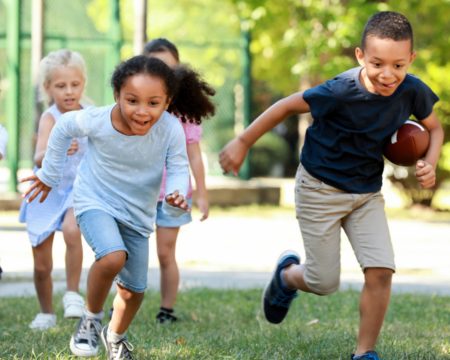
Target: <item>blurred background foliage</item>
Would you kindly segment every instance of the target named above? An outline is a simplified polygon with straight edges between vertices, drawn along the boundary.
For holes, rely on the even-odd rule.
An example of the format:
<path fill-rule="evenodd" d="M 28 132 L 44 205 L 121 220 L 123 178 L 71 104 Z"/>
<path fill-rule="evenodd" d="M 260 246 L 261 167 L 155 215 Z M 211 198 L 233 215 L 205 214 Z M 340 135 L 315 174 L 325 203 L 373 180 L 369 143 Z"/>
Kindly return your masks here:
<path fill-rule="evenodd" d="M 363 29 L 368 18 L 376 12 L 390 10 L 403 13 L 412 23 L 418 55 L 410 71 L 429 85 L 442 98 L 434 108 L 445 130 L 445 143 L 439 163 L 437 188 L 450 177 L 450 65 L 448 61 L 450 53 L 450 0 L 385 0 L 168 0 L 162 1 L 148 0 L 147 39 L 166 37 L 179 47 L 181 60 L 200 70 L 208 81 L 219 91 L 217 96 L 218 114 L 214 121 L 205 121 L 202 147 L 208 155 L 210 174 L 221 174 L 216 154 L 233 137 L 242 130 L 235 125 L 242 95 L 242 51 L 246 44 L 243 38 L 244 33 L 250 33 L 249 49 L 251 56 L 251 119 L 254 119 L 276 101 L 299 90 L 318 85 L 348 69 L 357 66 L 354 53 L 360 42 Z M 107 0 L 84 0 L 66 4 L 58 0 L 44 0 L 49 15 L 44 20 L 47 35 L 103 38 L 111 26 Z M 293 116 L 255 144 L 251 156 L 253 176 L 295 176 L 301 141 L 298 116 Z M 414 169 L 397 170 L 394 166 L 388 175 L 413 201 L 425 204 L 430 204 L 435 191 L 421 191 L 412 174 Z M 133 0 L 120 0 L 120 18 L 122 33 L 121 58 L 126 59 L 133 55 L 132 45 L 134 21 Z M 99 95 L 104 89 L 107 76 L 102 73 L 103 60 L 88 64 L 89 77 L 88 94 L 99 106 L 105 97 Z M 30 0 L 22 0 L 24 16 L 21 27 L 28 33 L 30 18 Z M 81 22 L 74 16 L 80 11 L 86 19 Z M 5 69 L 4 61 L 0 61 L 0 71 Z M 32 147 L 22 150 L 27 154 L 32 152 Z M 23 111 L 23 117 L 28 119 L 31 115 Z M 0 20 L 6 14 L 0 8 Z M 4 22 L 0 22 L 0 31 L 5 27 Z M 26 59 L 30 49 L 24 49 Z M 45 54 L 54 47 L 47 46 Z M 0 123 L 4 123 L 4 118 L 0 116 Z"/>

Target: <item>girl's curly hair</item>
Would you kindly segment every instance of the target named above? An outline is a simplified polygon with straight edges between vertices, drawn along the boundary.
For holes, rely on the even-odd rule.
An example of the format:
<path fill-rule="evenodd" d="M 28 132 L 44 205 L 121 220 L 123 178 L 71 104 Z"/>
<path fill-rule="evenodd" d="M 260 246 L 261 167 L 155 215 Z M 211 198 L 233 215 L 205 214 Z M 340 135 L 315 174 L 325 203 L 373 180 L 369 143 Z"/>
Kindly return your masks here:
<path fill-rule="evenodd" d="M 201 124 L 203 118 L 209 118 L 215 115 L 215 106 L 210 98 L 216 94 L 216 91 L 207 83 L 202 78 L 198 73 L 186 65 L 178 65 L 172 69 L 162 61 L 156 58 L 140 55 L 132 58 L 118 65 L 111 79 L 111 85 L 114 91 L 119 94 L 122 87 L 129 77 L 139 74 L 145 74 L 158 77 L 162 79 L 165 85 L 167 95 L 171 100 L 167 111 L 175 115 L 180 117 L 183 123 L 187 122 Z"/>
<path fill-rule="evenodd" d="M 178 63 L 180 61 L 179 57 L 179 53 L 178 50 L 174 44 L 168 40 L 164 38 L 158 38 L 153 40 L 146 44 L 144 48 L 143 55 L 149 56 L 154 53 L 165 52 L 169 52 L 175 59 Z"/>

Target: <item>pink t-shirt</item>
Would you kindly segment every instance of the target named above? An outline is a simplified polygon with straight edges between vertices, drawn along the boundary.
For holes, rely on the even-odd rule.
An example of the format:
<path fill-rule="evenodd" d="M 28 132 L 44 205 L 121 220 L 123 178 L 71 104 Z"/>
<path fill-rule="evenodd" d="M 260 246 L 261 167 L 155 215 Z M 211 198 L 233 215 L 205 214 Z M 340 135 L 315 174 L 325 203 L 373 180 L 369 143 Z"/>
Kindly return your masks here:
<path fill-rule="evenodd" d="M 183 123 L 180 118 L 180 123 L 181 123 L 185 133 L 186 139 L 186 144 L 188 145 L 200 142 L 202 134 L 202 129 L 201 125 L 197 125 L 194 123 Z M 166 179 L 167 175 L 166 173 L 166 169 L 164 166 L 161 189 L 160 194 L 158 201 L 163 201 L 166 194 Z M 190 179 L 189 181 L 189 188 L 187 193 L 186 198 L 192 198 L 192 187 Z"/>

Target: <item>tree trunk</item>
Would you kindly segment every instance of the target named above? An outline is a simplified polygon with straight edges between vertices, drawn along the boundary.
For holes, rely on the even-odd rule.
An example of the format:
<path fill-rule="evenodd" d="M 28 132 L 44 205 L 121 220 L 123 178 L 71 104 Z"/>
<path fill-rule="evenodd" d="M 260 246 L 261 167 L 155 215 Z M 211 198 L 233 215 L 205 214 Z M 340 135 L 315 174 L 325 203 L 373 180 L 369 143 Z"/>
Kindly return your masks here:
<path fill-rule="evenodd" d="M 134 28 L 134 32 L 133 49 L 134 55 L 142 55 L 145 45 L 147 41 L 146 33 L 147 13 L 147 0 L 134 0 L 134 22 L 135 20 Z"/>

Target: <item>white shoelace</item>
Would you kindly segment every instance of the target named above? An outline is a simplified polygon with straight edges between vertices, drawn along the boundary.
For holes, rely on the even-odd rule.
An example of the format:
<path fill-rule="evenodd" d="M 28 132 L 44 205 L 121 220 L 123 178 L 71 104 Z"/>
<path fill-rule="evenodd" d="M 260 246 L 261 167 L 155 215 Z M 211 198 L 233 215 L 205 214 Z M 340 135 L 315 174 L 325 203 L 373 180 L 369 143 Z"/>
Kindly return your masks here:
<path fill-rule="evenodd" d="M 132 352 L 134 348 L 132 344 L 128 342 L 126 338 L 116 343 L 110 343 L 114 357 L 114 360 L 132 360 L 137 358 L 131 353 Z"/>
<path fill-rule="evenodd" d="M 98 321 L 89 319 L 85 319 L 82 324 L 79 332 L 77 338 L 82 340 L 86 340 L 88 342 L 88 346 L 93 347 L 92 343 L 95 337 L 95 339 L 96 345 L 98 342 L 98 337 L 102 329 L 101 325 Z"/>

